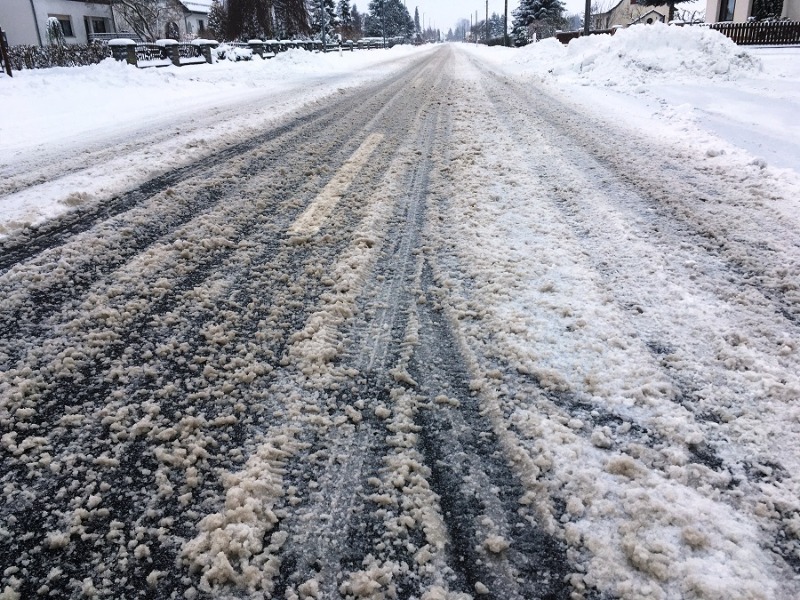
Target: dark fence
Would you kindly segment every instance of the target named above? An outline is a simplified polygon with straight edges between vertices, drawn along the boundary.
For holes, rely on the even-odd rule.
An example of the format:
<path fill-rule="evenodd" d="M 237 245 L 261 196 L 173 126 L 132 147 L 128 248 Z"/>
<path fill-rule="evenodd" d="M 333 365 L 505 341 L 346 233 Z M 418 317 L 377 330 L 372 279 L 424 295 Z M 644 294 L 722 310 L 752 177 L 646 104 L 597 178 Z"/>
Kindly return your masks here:
<path fill-rule="evenodd" d="M 217 42 L 210 40 L 196 40 L 191 43 L 176 43 L 166 44 L 144 43 L 135 38 L 131 39 L 132 44 L 120 43 L 119 34 L 103 34 L 104 38 L 115 36 L 111 39 L 99 39 L 88 45 L 40 46 L 24 45 L 7 47 L 0 44 L 1 65 L 10 76 L 12 70 L 95 65 L 110 56 L 140 67 L 173 65 L 180 66 L 213 62 L 213 55 Z M 383 47 L 373 42 L 367 43 L 345 41 L 342 45 L 329 43 L 324 46 L 317 40 L 277 40 L 260 41 L 229 43 L 230 47 L 250 49 L 253 55 L 266 59 L 290 49 L 301 49 L 321 52 L 348 51 Z M 0 29 L 0 41 L 3 39 Z"/>
<path fill-rule="evenodd" d="M 724 34 L 738 45 L 785 45 L 800 44 L 800 22 L 780 21 L 772 22 L 756 22 L 734 23 L 728 22 L 709 24 L 708 27 Z"/>
<path fill-rule="evenodd" d="M 555 36 L 557 40 L 564 44 L 568 44 L 572 40 L 577 38 L 583 36 L 583 31 L 571 31 L 567 32 L 556 32 Z M 607 29 L 603 30 L 591 30 L 588 35 L 608 34 L 613 35 L 617 29 Z"/>
<path fill-rule="evenodd" d="M 109 41 L 110 53 L 117 61 L 125 61 L 136 66 L 166 66 L 170 65 L 181 66 L 213 62 L 212 50 L 218 44 L 212 41 L 204 40 L 197 40 L 192 43 L 180 43 L 170 40 L 160 43 L 143 43 L 128 39 L 117 39 Z"/>

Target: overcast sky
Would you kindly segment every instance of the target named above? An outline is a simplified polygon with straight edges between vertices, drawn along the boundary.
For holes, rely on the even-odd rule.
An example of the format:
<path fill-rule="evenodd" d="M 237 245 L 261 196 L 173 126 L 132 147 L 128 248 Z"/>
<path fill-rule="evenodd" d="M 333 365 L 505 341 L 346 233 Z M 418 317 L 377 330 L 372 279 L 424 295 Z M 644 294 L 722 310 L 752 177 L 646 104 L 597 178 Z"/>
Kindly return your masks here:
<path fill-rule="evenodd" d="M 478 11 L 478 20 L 484 20 L 486 12 L 486 0 L 405 0 L 409 13 L 414 17 L 414 8 L 419 7 L 421 25 L 424 13 L 425 26 L 437 27 L 445 33 L 461 19 L 469 19 L 471 14 L 474 21 L 476 11 Z M 505 0 L 488 0 L 488 10 L 490 15 L 495 12 L 501 15 L 504 13 Z M 567 13 L 582 12 L 584 4 L 584 0 L 566 0 Z M 519 6 L 519 0 L 508 0 L 509 22 L 512 23 L 512 11 Z M 355 3 L 363 13 L 369 4 L 369 0 L 351 0 L 351 4 Z"/>

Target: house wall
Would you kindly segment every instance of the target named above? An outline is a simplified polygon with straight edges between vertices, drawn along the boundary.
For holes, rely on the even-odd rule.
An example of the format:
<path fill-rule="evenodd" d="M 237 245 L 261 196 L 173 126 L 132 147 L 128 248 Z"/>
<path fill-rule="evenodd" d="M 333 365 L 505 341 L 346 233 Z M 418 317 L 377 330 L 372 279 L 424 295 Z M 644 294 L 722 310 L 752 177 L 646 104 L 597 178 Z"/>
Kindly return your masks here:
<path fill-rule="evenodd" d="M 0 0 L 0 26 L 6 34 L 9 45 L 20 45 L 24 44 L 33 45 L 40 45 L 39 38 L 37 34 L 36 21 L 31 7 L 30 0 Z"/>
<path fill-rule="evenodd" d="M 88 33 L 104 28 L 109 33 L 114 31 L 111 7 L 107 2 L 95 2 L 68 0 L 30 0 L 0 0 L 0 24 L 7 33 L 9 45 L 27 44 L 32 45 L 46 45 L 48 41 L 46 31 L 49 16 L 56 16 L 66 21 L 65 41 L 69 44 L 86 44 L 88 40 Z"/>
<path fill-rule="evenodd" d="M 752 13 L 753 0 L 736 0 L 733 19 L 734 22 L 746 22 Z M 782 16 L 793 21 L 800 21 L 800 0 L 784 0 Z M 706 17 L 706 23 L 713 23 L 719 22 L 720 9 L 722 2 L 727 2 L 727 0 L 707 0 Z"/>
<path fill-rule="evenodd" d="M 664 16 L 665 22 L 669 11 L 667 4 L 658 7 L 640 5 L 634 0 L 622 0 L 604 13 L 593 15 L 592 20 L 592 27 L 595 29 L 609 29 L 615 26 L 627 26 L 637 20 L 642 16 L 652 11 L 657 12 Z"/>
<path fill-rule="evenodd" d="M 200 25 L 202 21 L 203 30 L 207 29 L 208 25 L 208 15 L 206 14 L 190 13 L 184 17 L 184 26 L 186 37 L 197 37 L 201 32 Z"/>

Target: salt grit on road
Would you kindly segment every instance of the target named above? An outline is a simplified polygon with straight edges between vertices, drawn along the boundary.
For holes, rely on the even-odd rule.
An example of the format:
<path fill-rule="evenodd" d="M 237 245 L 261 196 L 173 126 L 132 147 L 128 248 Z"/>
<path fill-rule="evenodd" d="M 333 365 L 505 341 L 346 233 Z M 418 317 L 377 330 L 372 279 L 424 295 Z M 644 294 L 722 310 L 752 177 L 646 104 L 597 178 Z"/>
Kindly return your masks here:
<path fill-rule="evenodd" d="M 292 53 L 272 61 L 143 72 L 108 62 L 94 68 L 25 73 L 0 85 L 17 118 L 0 115 L 2 142 L 0 316 L 0 407 L 4 504 L 0 526 L 3 599 L 60 593 L 63 597 L 468 599 L 595 598 L 791 599 L 800 596 L 800 331 L 800 184 L 798 48 L 744 50 L 707 29 L 641 26 L 560 46 L 551 40 L 518 50 L 457 45 L 338 56 Z M 51 105 L 78 117 L 62 131 Z"/>

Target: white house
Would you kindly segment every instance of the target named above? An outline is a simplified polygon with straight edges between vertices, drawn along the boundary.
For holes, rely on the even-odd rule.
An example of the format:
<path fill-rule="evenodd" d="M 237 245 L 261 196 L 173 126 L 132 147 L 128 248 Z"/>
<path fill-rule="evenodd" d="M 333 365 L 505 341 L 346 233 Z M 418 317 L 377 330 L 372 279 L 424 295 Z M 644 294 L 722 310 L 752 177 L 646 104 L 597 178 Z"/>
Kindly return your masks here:
<path fill-rule="evenodd" d="M 46 45 L 48 42 L 46 30 L 49 18 L 54 17 L 59 19 L 67 44 L 88 44 L 90 34 L 115 33 L 114 18 L 110 0 L 0 0 L 0 25 L 6 33 L 10 45 L 28 44 L 33 45 Z"/>
<path fill-rule="evenodd" d="M 599 8 L 599 11 L 591 16 L 591 29 L 606 30 L 618 26 L 626 26 L 637 23 L 652 23 L 657 21 L 665 22 L 669 11 L 668 5 L 654 6 L 646 6 L 641 4 L 636 0 L 620 0 L 614 4 L 595 1 L 594 6 Z"/>
<path fill-rule="evenodd" d="M 746 22 L 752 17 L 757 17 L 763 10 L 763 4 L 761 0 L 707 0 L 706 17 L 706 22 L 710 23 L 730 21 L 737 22 Z M 776 12 L 781 17 L 794 21 L 800 21 L 800 0 L 783 0 L 781 10 Z"/>
<path fill-rule="evenodd" d="M 213 0 L 178 0 L 183 10 L 184 15 L 182 32 L 185 37 L 195 37 L 201 35 L 207 29 L 209 12 Z"/>
<path fill-rule="evenodd" d="M 67 44 L 87 44 L 94 35 L 130 32 L 132 28 L 125 22 L 119 10 L 115 11 L 110 0 L 0 0 L 0 26 L 6 34 L 10 45 L 48 45 L 47 24 L 50 17 L 59 19 Z M 166 18 L 162 22 L 154 24 L 157 37 L 184 39 L 192 39 L 202 35 L 206 29 L 212 0 L 164 0 Z M 132 37 L 129 33 L 125 33 L 126 37 Z"/>

